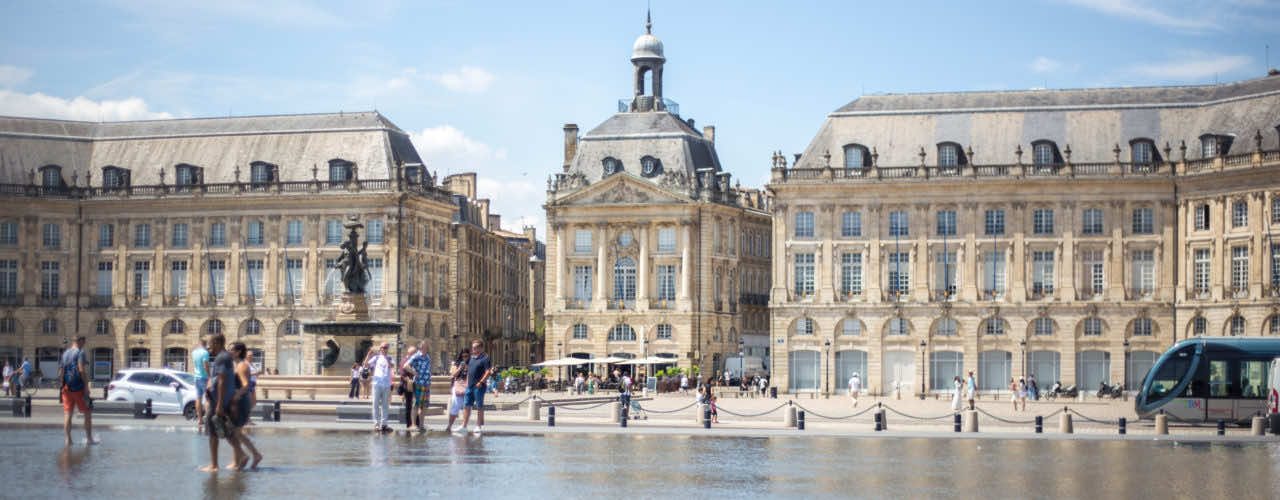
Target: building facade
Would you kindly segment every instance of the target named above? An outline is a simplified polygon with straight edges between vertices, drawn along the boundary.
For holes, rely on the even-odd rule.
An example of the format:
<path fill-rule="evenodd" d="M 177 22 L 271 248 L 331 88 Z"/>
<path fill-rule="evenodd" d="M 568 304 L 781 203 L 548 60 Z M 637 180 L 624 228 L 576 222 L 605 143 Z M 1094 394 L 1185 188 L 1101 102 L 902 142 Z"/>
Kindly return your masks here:
<path fill-rule="evenodd" d="M 1135 388 L 1159 354 L 1176 341 L 1195 335 L 1280 335 L 1280 248 L 1273 244 L 1280 229 L 1280 75 L 1212 86 L 863 96 L 829 115 L 809 147 L 790 164 L 781 154 L 774 154 L 770 188 L 775 194 L 771 299 L 775 385 L 793 392 L 842 392 L 852 372 L 860 372 L 870 392 L 951 391 L 953 377 L 975 372 L 980 390 L 1006 390 L 1011 379 L 1034 374 L 1042 388 L 1059 381 L 1093 391 L 1103 380 Z"/>
<path fill-rule="evenodd" d="M 353 214 L 365 225 L 370 267 L 370 313 L 377 320 L 404 322 L 403 342 L 415 344 L 428 338 L 432 354 L 451 357 L 465 338 L 487 338 L 495 352 L 511 353 L 497 362 L 527 363 L 532 328 L 526 272 L 518 276 L 522 286 L 505 290 L 500 300 L 521 305 L 510 326 L 522 334 L 494 335 L 464 317 L 478 301 L 471 289 L 497 290 L 502 277 L 484 272 L 502 260 L 529 259 L 530 251 L 509 245 L 482 224 L 488 208 L 471 190 L 460 195 L 443 188 L 425 168 L 406 134 L 376 112 L 102 123 L 0 118 L 0 355 L 11 360 L 27 355 L 52 377 L 58 354 L 76 334 L 86 335 L 97 381 L 124 367 L 165 366 L 187 370 L 188 351 L 203 337 L 216 332 L 248 344 L 263 367 L 285 374 L 342 374 L 371 343 L 398 340 L 394 334 L 367 339 L 336 338 L 337 362 L 326 368 L 320 362 L 332 350 L 326 338 L 302 333 L 301 323 L 331 318 L 342 287 L 335 268 L 343 238 L 342 221 Z M 486 237 L 491 243 L 486 252 L 471 252 Z"/>
<path fill-rule="evenodd" d="M 634 97 L 620 102 L 618 113 L 579 138 L 577 125 L 566 125 L 563 169 L 548 180 L 546 211 L 549 229 L 547 274 L 546 357 L 619 358 L 663 357 L 682 367 L 698 366 L 703 370 L 721 369 L 725 358 L 746 348 L 749 333 L 763 338 L 767 327 L 766 295 L 768 288 L 769 227 L 768 198 L 763 192 L 733 187 L 716 154 L 714 128 L 694 129 L 694 121 L 682 119 L 674 102 L 662 97 L 663 67 L 666 61 L 661 40 L 647 31 L 633 45 Z"/>

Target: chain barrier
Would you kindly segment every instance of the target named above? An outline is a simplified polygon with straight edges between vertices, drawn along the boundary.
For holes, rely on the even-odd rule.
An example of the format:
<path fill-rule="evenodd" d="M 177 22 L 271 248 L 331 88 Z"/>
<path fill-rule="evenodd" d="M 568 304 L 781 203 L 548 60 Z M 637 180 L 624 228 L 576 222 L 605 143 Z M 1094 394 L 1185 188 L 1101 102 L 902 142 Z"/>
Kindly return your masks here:
<path fill-rule="evenodd" d="M 805 411 L 807 415 L 810 415 L 825 419 L 834 420 L 851 419 L 862 415 L 878 407 L 874 405 L 870 406 L 863 410 L 850 415 L 837 417 L 824 415 L 805 408 L 798 403 L 794 405 L 799 409 Z"/>
<path fill-rule="evenodd" d="M 532 395 L 534 396 L 529 396 L 522 400 L 515 403 L 514 404 L 518 406 L 523 404 L 528 401 L 532 399 L 538 399 L 536 395 Z"/>
<path fill-rule="evenodd" d="M 733 416 L 745 418 L 751 418 L 758 417 L 772 413 L 782 408 L 787 406 L 787 403 L 783 403 L 772 409 L 763 412 L 751 414 L 744 414 L 736 413 L 721 406 L 717 406 L 717 410 Z"/>
<path fill-rule="evenodd" d="M 655 410 L 643 407 L 638 402 L 634 403 L 634 406 L 645 412 L 649 413 L 662 414 L 670 414 L 680 412 L 697 405 L 699 403 L 695 402 L 683 407 L 677 409 L 669 410 Z"/>
<path fill-rule="evenodd" d="M 1027 420 L 1017 420 L 1001 418 L 986 411 L 980 408 L 976 408 L 976 411 L 993 419 L 1004 423 L 1018 425 L 1029 425 L 1035 423 L 1035 419 Z M 1042 416 L 1042 421 L 1051 418 L 1064 410 L 1059 409 L 1047 415 Z"/>
<path fill-rule="evenodd" d="M 905 414 L 886 405 L 882 407 L 888 411 L 906 418 L 918 420 L 938 420 L 946 418 L 953 418 L 955 413 L 949 413 L 935 417 L 922 417 Z"/>
<path fill-rule="evenodd" d="M 617 402 L 615 401 L 606 401 L 592 406 L 581 408 L 574 408 L 567 406 L 563 406 L 552 403 L 548 406 L 559 408 L 563 410 L 574 411 L 582 411 L 589 410 L 601 407 L 607 405 L 612 404 Z"/>
<path fill-rule="evenodd" d="M 1101 420 L 1096 420 L 1088 417 L 1073 409 L 1068 409 L 1065 410 L 1078 416 L 1082 419 L 1089 422 L 1098 424 L 1109 425 L 1118 425 L 1118 420 L 1107 421 Z"/>

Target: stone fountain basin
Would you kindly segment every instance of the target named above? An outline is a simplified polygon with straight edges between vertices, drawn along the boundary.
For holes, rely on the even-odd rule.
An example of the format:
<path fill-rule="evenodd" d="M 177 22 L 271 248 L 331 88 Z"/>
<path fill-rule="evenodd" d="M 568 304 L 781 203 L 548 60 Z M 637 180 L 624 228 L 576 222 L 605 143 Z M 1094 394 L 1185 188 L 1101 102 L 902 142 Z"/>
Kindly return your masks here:
<path fill-rule="evenodd" d="M 397 333 L 403 330 L 404 324 L 399 322 L 363 321 L 332 321 L 327 322 L 303 323 L 303 332 L 310 334 L 337 336 L 366 336 Z"/>

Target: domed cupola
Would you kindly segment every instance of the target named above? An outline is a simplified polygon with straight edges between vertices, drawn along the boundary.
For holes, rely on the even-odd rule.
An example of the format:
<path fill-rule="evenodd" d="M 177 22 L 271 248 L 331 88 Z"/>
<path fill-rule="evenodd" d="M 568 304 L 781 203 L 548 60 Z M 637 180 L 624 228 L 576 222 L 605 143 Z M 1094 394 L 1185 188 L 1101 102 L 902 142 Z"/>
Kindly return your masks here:
<path fill-rule="evenodd" d="M 646 33 L 639 36 L 633 45 L 633 54 L 631 59 L 633 63 L 635 84 L 634 95 L 629 111 L 636 112 L 665 111 L 666 107 L 662 97 L 662 77 L 663 65 L 665 61 L 663 44 L 660 39 L 651 33 L 652 24 L 650 17 L 647 12 L 646 21 Z M 652 86 L 651 93 L 646 93 L 645 77 L 651 72 Z"/>

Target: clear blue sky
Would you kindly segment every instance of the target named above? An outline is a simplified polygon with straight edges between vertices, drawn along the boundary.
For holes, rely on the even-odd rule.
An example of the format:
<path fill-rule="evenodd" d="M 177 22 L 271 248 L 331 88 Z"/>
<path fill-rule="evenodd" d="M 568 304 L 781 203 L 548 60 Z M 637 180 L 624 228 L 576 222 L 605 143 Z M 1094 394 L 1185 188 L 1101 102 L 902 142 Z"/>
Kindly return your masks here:
<path fill-rule="evenodd" d="M 0 114 L 94 120 L 378 110 L 411 134 L 430 167 L 441 172 L 479 171 L 481 196 L 490 196 L 508 228 L 521 220 L 542 226 L 545 179 L 562 164 L 562 124 L 572 121 L 587 131 L 616 111 L 616 100 L 630 95 L 630 47 L 644 26 L 645 1 L 471 2 L 402 2 L 379 0 L 355 2 L 110 0 L 98 2 L 4 1 L 0 11 Z M 721 163 L 746 185 L 760 185 L 767 176 L 771 151 L 797 152 L 805 147 L 828 113 L 864 93 L 1194 84 L 1255 78 L 1265 74 L 1265 45 L 1273 45 L 1272 66 L 1280 59 L 1280 7 L 1275 0 L 1088 0 L 984 2 L 686 2 L 652 0 L 654 30 L 666 47 L 665 94 L 680 103 L 682 116 L 716 126 Z"/>

